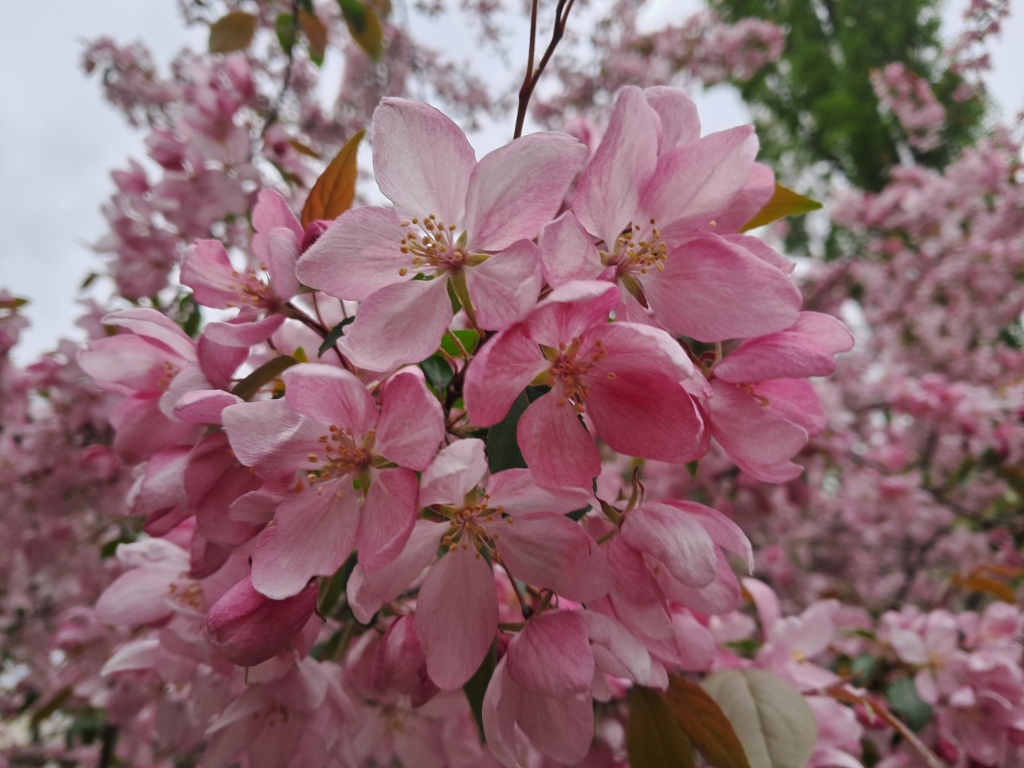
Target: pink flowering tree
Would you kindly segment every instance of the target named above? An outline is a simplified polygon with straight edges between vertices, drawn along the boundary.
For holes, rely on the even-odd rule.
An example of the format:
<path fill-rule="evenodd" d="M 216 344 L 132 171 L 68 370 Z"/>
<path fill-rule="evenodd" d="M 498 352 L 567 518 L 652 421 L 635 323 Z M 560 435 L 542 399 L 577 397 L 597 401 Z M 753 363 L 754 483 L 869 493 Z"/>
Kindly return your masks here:
<path fill-rule="evenodd" d="M 708 13 L 653 33 L 638 32 L 639 3 L 613 3 L 605 19 L 573 14 L 573 0 L 530 9 L 529 53 L 516 104 L 420 39 L 387 0 L 184 3 L 187 21 L 209 24 L 209 52 L 182 54 L 164 78 L 141 47 L 92 42 L 84 60 L 131 123 L 147 129 L 147 160 L 116 172 L 96 279 L 110 295 L 85 307 L 86 345 L 67 343 L 22 371 L 10 361 L 25 301 L 0 291 L 0 526 L 7 544 L 0 601 L 4 765 L 277 766 L 668 766 L 1011 766 L 1024 759 L 1024 619 L 1019 608 L 1024 382 L 1020 136 L 1001 129 L 940 171 L 898 166 L 880 194 L 849 191 L 831 217 L 859 247 L 839 260 L 800 269 L 774 246 L 786 218 L 819 206 L 776 182 L 750 125 L 707 134 L 692 99 L 670 83 L 749 77 L 782 52 L 784 30 L 752 19 L 728 27 Z M 922 152 L 932 148 L 946 118 L 925 81 L 895 62 L 873 79 L 881 106 Z M 483 49 L 500 53 L 503 3 L 462 3 Z M 950 52 L 949 68 L 961 67 L 1002 10 L 975 3 L 969 36 Z M 454 116 L 468 125 L 507 118 L 512 140 L 481 156 Z M 324 107 L 317 82 L 328 50 L 345 59 L 341 95 Z M 450 24 L 453 10 L 440 1 L 415 8 L 417 25 Z M 609 55 L 579 62 L 580 40 Z"/>

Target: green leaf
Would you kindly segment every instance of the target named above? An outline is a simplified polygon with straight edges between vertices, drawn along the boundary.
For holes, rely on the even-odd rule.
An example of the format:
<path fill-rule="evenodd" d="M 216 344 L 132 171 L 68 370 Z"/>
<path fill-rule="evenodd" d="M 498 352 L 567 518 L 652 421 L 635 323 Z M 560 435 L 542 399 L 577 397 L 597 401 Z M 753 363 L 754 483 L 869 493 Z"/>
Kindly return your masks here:
<path fill-rule="evenodd" d="M 252 42 L 257 26 L 257 18 L 252 14 L 240 11 L 233 11 L 210 25 L 208 48 L 209 53 L 229 53 L 246 49 Z"/>
<path fill-rule="evenodd" d="M 774 195 L 759 212 L 739 230 L 743 232 L 756 228 L 788 216 L 800 215 L 822 208 L 822 204 L 808 197 L 799 194 L 788 188 L 776 183 Z"/>
<path fill-rule="evenodd" d="M 687 736 L 712 768 L 750 768 L 744 748 L 730 722 L 714 699 L 701 687 L 680 676 L 669 675 L 669 688 L 666 694 L 666 704 Z"/>
<path fill-rule="evenodd" d="M 813 713 L 802 695 L 793 687 L 766 670 L 744 669 L 718 672 L 705 679 L 701 685 L 729 720 L 742 745 L 750 768 L 802 768 L 810 758 L 817 739 L 817 726 Z"/>
<path fill-rule="evenodd" d="M 451 331 L 458 339 L 467 352 L 471 354 L 475 351 L 480 339 L 479 334 L 475 331 L 470 329 L 468 330 L 459 330 Z M 446 334 L 442 337 L 441 348 L 452 357 L 458 358 L 462 358 L 462 352 L 453 340 Z"/>
<path fill-rule="evenodd" d="M 517 438 L 517 427 L 519 419 L 530 403 L 528 396 L 525 390 L 516 399 L 505 418 L 500 422 L 490 427 L 487 432 L 486 447 L 489 468 L 492 473 L 513 468 L 527 468 L 526 463 L 519 448 Z"/>
<path fill-rule="evenodd" d="M 893 682 L 887 687 L 886 695 L 892 711 L 902 716 L 913 731 L 919 732 L 928 724 L 932 715 L 932 707 L 922 700 L 918 694 L 913 680 L 909 678 L 903 678 Z"/>
<path fill-rule="evenodd" d="M 246 401 L 251 400 L 263 386 L 269 383 L 290 367 L 301 362 L 291 355 L 279 355 L 258 368 L 233 387 L 232 393 Z"/>
<path fill-rule="evenodd" d="M 446 360 L 439 355 L 433 355 L 420 363 L 419 366 L 424 373 L 429 383 L 438 394 L 443 394 L 454 379 L 454 372 Z"/>
<path fill-rule="evenodd" d="M 286 54 L 291 52 L 297 40 L 297 28 L 294 15 L 290 13 L 280 13 L 275 20 L 275 32 L 279 43 L 282 49 Z"/>
<path fill-rule="evenodd" d="M 318 349 L 318 358 L 322 357 L 344 334 L 344 330 L 346 326 L 354 322 L 355 317 L 346 317 L 331 329 Z"/>
<path fill-rule="evenodd" d="M 469 703 L 475 721 L 477 725 L 481 742 L 486 741 L 483 728 L 482 711 L 483 703 L 487 688 L 491 680 L 497 661 L 497 647 L 493 643 L 477 671 L 463 686 L 463 690 Z"/>
<path fill-rule="evenodd" d="M 355 567 L 357 560 L 356 554 L 352 553 L 331 577 L 320 582 L 318 593 L 317 609 L 322 616 L 328 616 L 332 615 L 346 591 L 348 581 Z"/>
<path fill-rule="evenodd" d="M 383 45 L 383 31 L 379 20 L 375 11 L 358 0 L 338 0 L 344 20 L 352 37 L 370 58 L 378 59 L 382 51 Z"/>
<path fill-rule="evenodd" d="M 695 768 L 691 743 L 666 703 L 655 691 L 635 685 L 629 695 L 629 718 L 627 732 L 627 753 L 630 768 Z"/>
<path fill-rule="evenodd" d="M 301 223 L 304 228 L 315 220 L 333 220 L 350 208 L 355 198 L 355 188 L 357 177 L 357 154 L 359 145 L 366 132 L 362 130 L 352 136 L 344 145 L 314 184 L 304 205 L 301 215 Z"/>
<path fill-rule="evenodd" d="M 850 668 L 850 672 L 853 678 L 860 684 L 864 683 L 877 675 L 882 665 L 881 659 L 866 653 L 862 653 L 853 660 Z"/>

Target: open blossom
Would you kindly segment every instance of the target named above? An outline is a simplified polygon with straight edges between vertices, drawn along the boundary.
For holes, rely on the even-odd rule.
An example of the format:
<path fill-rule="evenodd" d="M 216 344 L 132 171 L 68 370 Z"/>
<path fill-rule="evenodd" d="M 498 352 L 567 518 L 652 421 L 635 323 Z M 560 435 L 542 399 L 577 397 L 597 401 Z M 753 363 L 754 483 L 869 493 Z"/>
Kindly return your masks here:
<path fill-rule="evenodd" d="M 679 90 L 663 88 L 642 90 L 629 86 L 620 92 L 605 136 L 581 178 L 572 202 L 572 212 L 545 228 L 540 239 L 546 278 L 554 287 L 573 279 L 608 278 L 621 285 L 628 319 L 642 319 L 648 307 L 657 321 L 671 332 L 708 342 L 763 334 L 785 328 L 795 320 L 802 297 L 783 267 L 781 258 L 759 240 L 735 234 L 771 196 L 774 187 L 772 173 L 754 163 L 758 143 L 749 125 L 699 138 L 700 126 L 693 103 Z"/>
<path fill-rule="evenodd" d="M 278 601 L 299 593 L 313 576 L 332 574 L 356 546 L 361 562 L 370 567 L 381 567 L 398 554 L 410 533 L 417 513 L 418 472 L 427 467 L 445 433 L 439 404 L 416 375 L 401 374 L 390 379 L 382 389 L 380 409 L 364 385 L 349 372 L 326 365 L 308 364 L 294 367 L 283 375 L 286 391 L 284 399 L 241 404 L 226 409 L 222 418 L 237 459 L 282 489 L 273 524 L 261 536 L 253 557 L 253 582 L 257 590 Z"/>
<path fill-rule="evenodd" d="M 454 123 L 435 108 L 401 99 L 388 98 L 374 112 L 373 126 L 375 175 L 382 192 L 394 203 L 394 210 L 367 206 L 344 213 L 300 259 L 297 274 L 304 283 L 339 298 L 362 301 L 356 321 L 346 335 L 346 352 L 359 367 L 387 372 L 404 363 L 415 363 L 434 353 L 453 316 L 448 294 L 449 282 L 473 322 L 486 329 L 497 330 L 517 320 L 536 302 L 542 284 L 538 250 L 530 241 L 557 210 L 584 157 L 585 147 L 568 135 L 548 132 L 530 135 L 498 149 L 478 161 L 466 137 Z"/>
<path fill-rule="evenodd" d="M 627 455 L 671 461 L 689 461 L 705 453 L 707 436 L 701 414 L 686 386 L 703 391 L 694 376 L 692 365 L 671 336 L 649 326 L 607 321 L 609 313 L 619 302 L 618 290 L 608 283 L 578 280 L 555 290 L 522 321 L 492 338 L 468 368 L 465 383 L 466 408 L 473 423 L 484 427 L 500 422 L 524 388 L 537 379 L 552 388 L 529 405 L 518 422 L 518 443 L 537 483 L 544 488 L 575 487 L 588 488 L 601 469 L 600 453 L 578 416 L 585 414 L 593 422 L 595 434 L 616 450 Z"/>

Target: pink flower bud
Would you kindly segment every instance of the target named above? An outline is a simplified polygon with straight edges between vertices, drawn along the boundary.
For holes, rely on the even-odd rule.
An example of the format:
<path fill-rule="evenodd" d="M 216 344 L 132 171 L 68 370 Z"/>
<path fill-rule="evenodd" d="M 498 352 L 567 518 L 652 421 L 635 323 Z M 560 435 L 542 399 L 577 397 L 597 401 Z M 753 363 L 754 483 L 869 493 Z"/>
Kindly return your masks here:
<path fill-rule="evenodd" d="M 306 623 L 316 606 L 317 587 L 312 583 L 296 595 L 283 600 L 272 600 L 254 589 L 251 576 L 247 576 L 214 603 L 207 616 L 207 625 L 213 646 L 232 662 L 241 666 L 253 666 L 271 658 L 285 648 Z"/>
<path fill-rule="evenodd" d="M 415 617 L 410 615 L 398 618 L 388 629 L 377 648 L 372 661 L 374 684 L 382 692 L 398 692 L 411 696 L 413 707 L 417 707 L 432 699 L 440 690 L 427 676 L 426 661 L 416 632 Z"/>

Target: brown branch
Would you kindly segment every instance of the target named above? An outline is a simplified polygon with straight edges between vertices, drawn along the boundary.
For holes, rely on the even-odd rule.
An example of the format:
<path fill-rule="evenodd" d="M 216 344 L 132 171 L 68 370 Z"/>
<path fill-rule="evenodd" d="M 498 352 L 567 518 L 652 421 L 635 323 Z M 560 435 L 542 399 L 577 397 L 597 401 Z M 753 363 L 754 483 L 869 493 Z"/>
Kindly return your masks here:
<path fill-rule="evenodd" d="M 569 15 L 575 0 L 558 0 L 555 13 L 555 21 L 550 41 L 535 71 L 533 65 L 535 53 L 535 44 L 538 0 L 533 0 L 531 16 L 531 30 L 527 69 L 519 94 L 519 101 L 513 139 L 521 137 L 529 102 L 533 92 L 542 74 L 564 34 Z"/>

